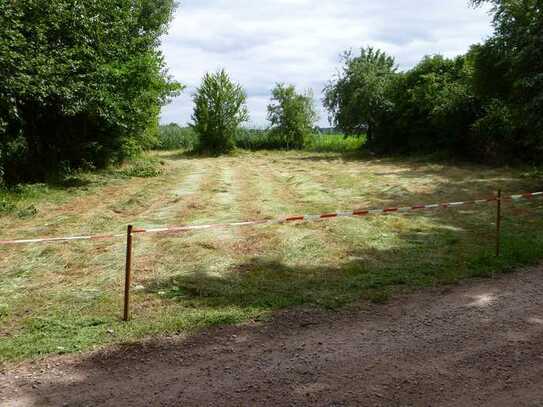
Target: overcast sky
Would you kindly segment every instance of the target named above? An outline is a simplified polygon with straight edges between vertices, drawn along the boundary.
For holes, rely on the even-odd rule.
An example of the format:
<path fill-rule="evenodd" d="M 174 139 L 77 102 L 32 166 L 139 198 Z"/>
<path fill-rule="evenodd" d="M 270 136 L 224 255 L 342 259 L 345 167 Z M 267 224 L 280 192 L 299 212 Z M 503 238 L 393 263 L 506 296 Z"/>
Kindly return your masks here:
<path fill-rule="evenodd" d="M 395 57 L 400 68 L 405 69 L 415 65 L 424 55 L 440 53 L 450 57 L 466 52 L 471 44 L 484 40 L 492 32 L 487 9 L 474 9 L 468 6 L 468 0 L 182 0 L 162 47 L 171 75 L 187 87 L 181 96 L 162 109 L 162 123 L 176 122 L 183 125 L 190 121 L 192 110 L 191 97 L 205 72 L 225 67 L 234 80 L 242 84 L 248 93 L 248 103 L 251 115 L 250 126 L 266 127 L 266 106 L 269 101 L 270 92 L 276 82 L 292 83 L 301 90 L 312 88 L 321 114 L 320 125 L 328 126 L 327 115 L 320 103 L 323 87 L 333 76 L 339 67 L 339 55 L 344 50 L 370 46 L 381 48 Z"/>

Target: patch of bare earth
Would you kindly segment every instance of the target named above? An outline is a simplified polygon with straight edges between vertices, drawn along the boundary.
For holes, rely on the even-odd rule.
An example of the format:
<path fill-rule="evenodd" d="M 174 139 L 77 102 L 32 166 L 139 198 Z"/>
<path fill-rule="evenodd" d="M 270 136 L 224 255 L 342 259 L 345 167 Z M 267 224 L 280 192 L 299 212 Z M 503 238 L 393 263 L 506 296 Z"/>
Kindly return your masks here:
<path fill-rule="evenodd" d="M 162 405 L 202 406 L 296 405 L 337 406 L 364 405 L 379 406 L 399 405 L 490 406 L 543 406 L 543 270 L 539 268 L 515 273 L 493 280 L 473 281 L 453 288 L 429 290 L 400 297 L 387 305 L 363 306 L 339 313 L 308 310 L 296 310 L 277 313 L 270 321 L 255 321 L 242 326 L 213 328 L 190 337 L 175 337 L 78 356 L 55 357 L 6 369 L 0 375 L 0 404 L 9 406 L 80 405 L 135 406 Z"/>

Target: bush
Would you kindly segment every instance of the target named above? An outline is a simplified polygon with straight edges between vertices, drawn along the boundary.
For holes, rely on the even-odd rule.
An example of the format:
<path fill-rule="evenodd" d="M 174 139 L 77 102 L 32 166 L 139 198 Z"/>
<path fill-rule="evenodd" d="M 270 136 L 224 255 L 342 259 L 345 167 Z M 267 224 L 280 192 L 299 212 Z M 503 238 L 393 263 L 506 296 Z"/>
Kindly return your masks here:
<path fill-rule="evenodd" d="M 240 85 L 233 82 L 223 69 L 214 74 L 206 73 L 194 97 L 195 108 L 192 118 L 194 122 L 191 126 L 198 136 L 198 151 L 215 154 L 228 152 L 235 147 L 235 137 L 241 123 L 247 121 L 249 117 L 246 101 L 246 93 Z"/>
<path fill-rule="evenodd" d="M 157 177 L 161 175 L 164 171 L 159 167 L 160 163 L 156 160 L 148 159 L 139 159 L 131 163 L 128 168 L 123 169 L 119 172 L 124 176 L 129 177 L 135 177 L 146 178 Z"/>
<path fill-rule="evenodd" d="M 4 214 L 8 214 L 13 212 L 15 211 L 17 207 L 14 203 L 10 201 L 5 198 L 0 197 L 0 215 Z"/>

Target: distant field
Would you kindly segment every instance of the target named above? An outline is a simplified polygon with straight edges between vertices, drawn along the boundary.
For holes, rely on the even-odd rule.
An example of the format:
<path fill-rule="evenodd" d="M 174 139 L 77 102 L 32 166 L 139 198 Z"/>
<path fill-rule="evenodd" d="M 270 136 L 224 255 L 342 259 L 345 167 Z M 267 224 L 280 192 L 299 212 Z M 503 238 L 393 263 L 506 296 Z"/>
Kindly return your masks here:
<path fill-rule="evenodd" d="M 542 201 L 504 205 L 504 256 L 498 260 L 494 258 L 495 205 L 456 209 L 303 224 L 199 232 L 176 236 L 138 236 L 135 241 L 133 320 L 127 324 L 120 322 L 124 248 L 124 240 L 0 248 L 0 362 L 8 362 L 53 353 L 73 352 L 154 335 L 189 332 L 200 327 L 266 317 L 270 311 L 296 305 L 338 308 L 362 299 L 381 303 L 398 289 L 452 283 L 464 277 L 483 277 L 543 258 Z M 162 162 L 160 176 L 144 178 L 132 175 L 157 175 L 144 165 L 119 171 L 77 175 L 63 185 L 38 185 L 0 194 L 1 239 L 123 231 L 129 222 L 141 227 L 230 221 L 366 207 L 453 201 L 490 196 L 499 186 L 507 193 L 542 189 L 541 177 L 537 171 L 435 163 L 414 160 L 370 159 L 332 152 L 243 152 L 221 158 L 196 158 L 173 152 L 155 153 Z"/>

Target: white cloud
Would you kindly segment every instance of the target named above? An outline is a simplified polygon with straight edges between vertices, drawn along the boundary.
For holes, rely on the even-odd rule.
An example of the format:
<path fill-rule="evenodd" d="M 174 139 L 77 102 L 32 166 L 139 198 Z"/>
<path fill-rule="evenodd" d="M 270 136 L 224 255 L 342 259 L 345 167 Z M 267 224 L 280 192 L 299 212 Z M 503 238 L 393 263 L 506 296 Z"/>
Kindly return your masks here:
<path fill-rule="evenodd" d="M 184 0 L 181 4 L 162 46 L 171 75 L 188 87 L 183 94 L 162 110 L 162 122 L 176 122 L 184 124 L 191 120 L 192 104 L 191 96 L 205 72 L 225 67 L 233 78 L 247 88 L 252 125 L 265 126 L 266 107 L 271 89 L 276 82 L 294 83 L 299 89 L 312 88 L 316 98 L 320 101 L 322 88 L 338 68 L 338 56 L 343 50 L 371 45 L 382 49 L 395 56 L 401 68 L 409 68 L 418 62 L 424 55 L 438 53 L 451 57 L 465 52 L 471 44 L 484 40 L 491 32 L 490 19 L 487 9 L 474 9 L 469 7 L 468 0 L 380 0 Z M 321 115 L 321 125 L 327 125 L 325 111 Z"/>

